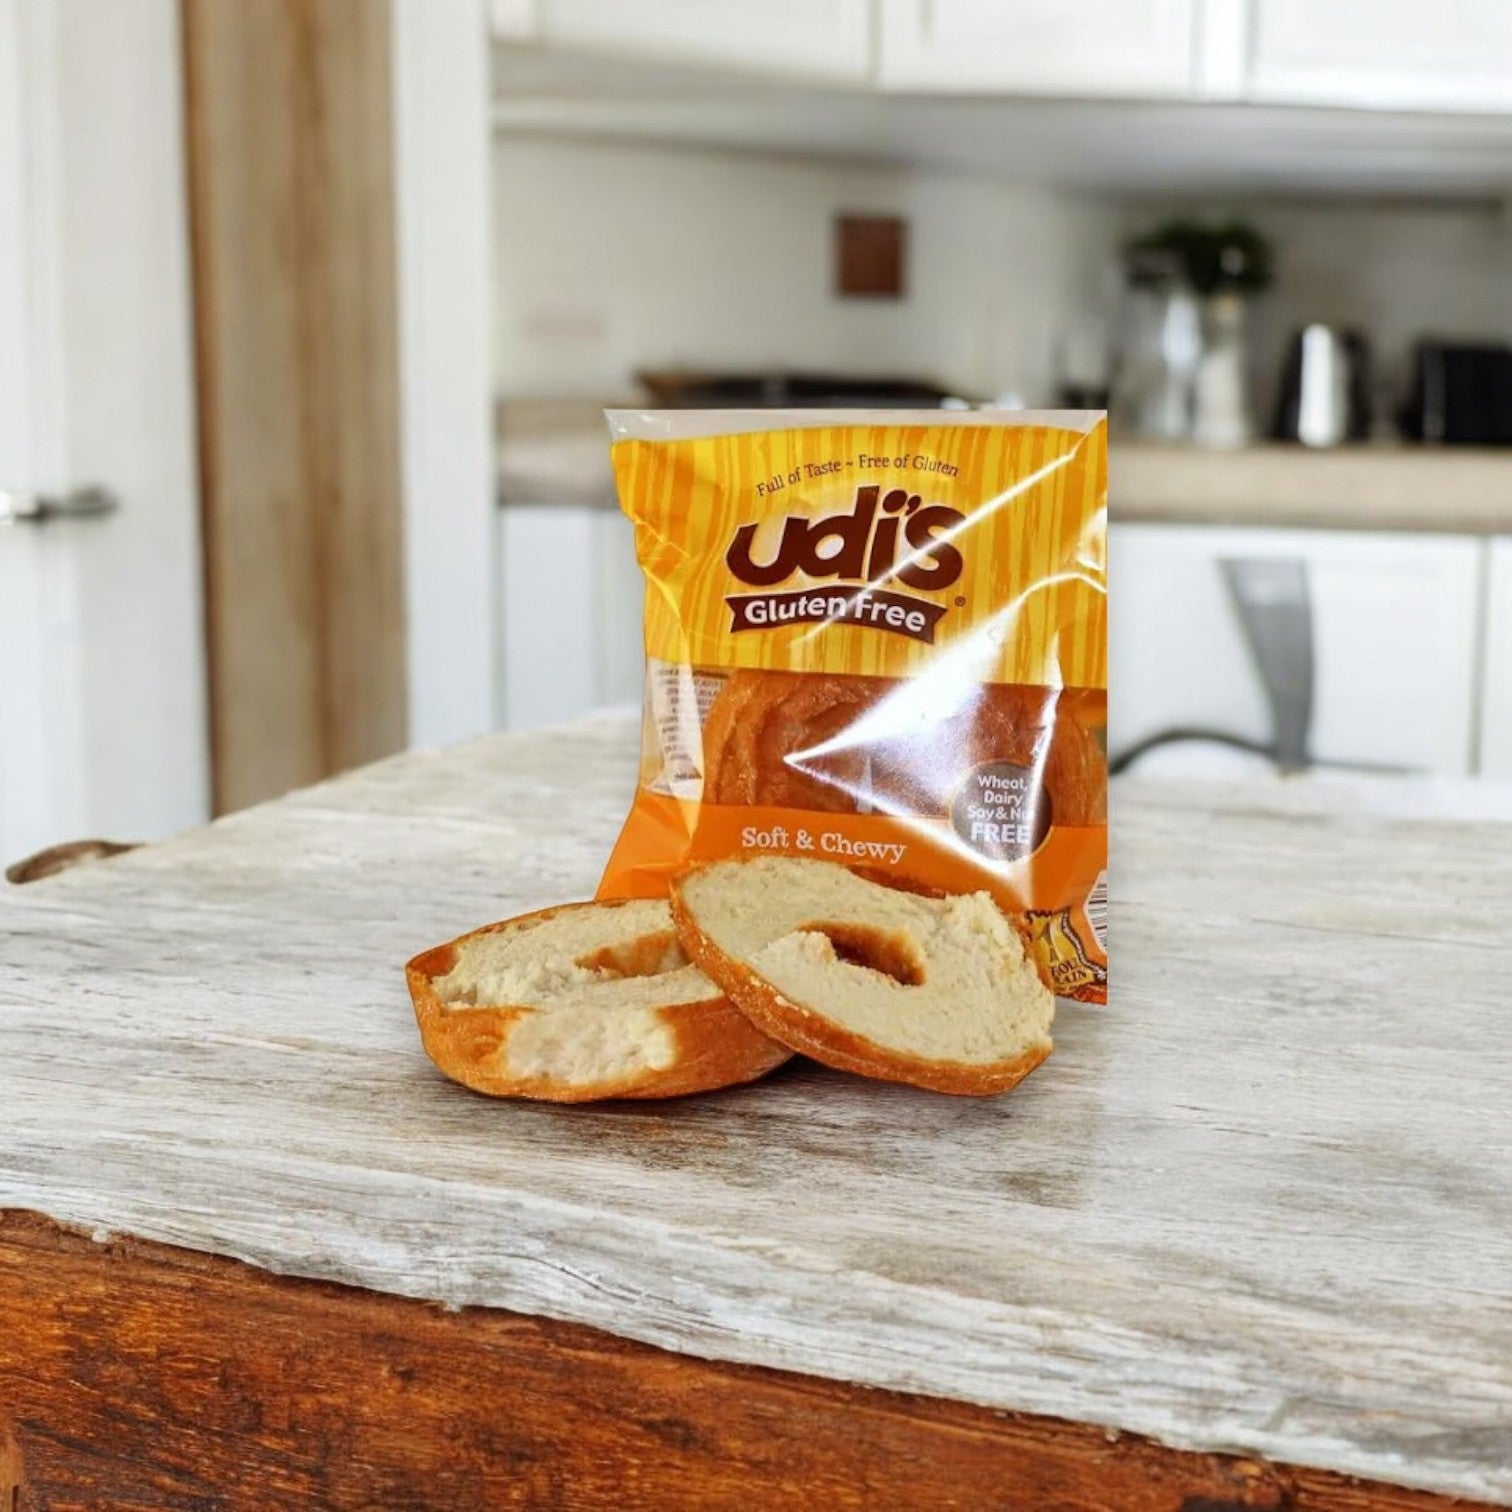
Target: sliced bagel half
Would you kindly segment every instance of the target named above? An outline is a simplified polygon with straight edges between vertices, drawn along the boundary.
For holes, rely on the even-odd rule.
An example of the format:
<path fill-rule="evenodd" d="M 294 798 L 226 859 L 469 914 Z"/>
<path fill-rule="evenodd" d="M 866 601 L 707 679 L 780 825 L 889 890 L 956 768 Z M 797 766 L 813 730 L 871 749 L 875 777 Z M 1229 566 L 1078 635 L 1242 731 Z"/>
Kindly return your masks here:
<path fill-rule="evenodd" d="M 424 1048 L 441 1072 L 468 1087 L 487 1094 L 569 1102 L 599 1099 L 667 1097 L 716 1089 L 756 1079 L 790 1057 L 790 1051 L 762 1034 L 684 954 L 673 931 L 668 904 L 660 899 L 562 905 L 484 927 L 416 956 L 405 969 Z"/>
<path fill-rule="evenodd" d="M 928 896 L 873 881 L 833 862 L 773 855 L 714 862 L 683 873 L 672 885 L 672 912 L 683 948 L 764 1034 L 831 1066 L 867 1076 L 963 1095 L 990 1095 L 1012 1087 L 1050 1055 L 1054 1001 L 1013 926 L 987 893 L 945 897 Z"/>

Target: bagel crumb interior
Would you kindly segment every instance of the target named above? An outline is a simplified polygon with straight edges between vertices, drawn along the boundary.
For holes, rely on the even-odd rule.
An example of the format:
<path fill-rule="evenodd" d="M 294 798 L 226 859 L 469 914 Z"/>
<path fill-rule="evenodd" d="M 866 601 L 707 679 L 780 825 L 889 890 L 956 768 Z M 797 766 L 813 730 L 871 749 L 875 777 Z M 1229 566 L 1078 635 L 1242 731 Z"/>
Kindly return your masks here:
<path fill-rule="evenodd" d="M 546 917 L 529 917 L 497 930 L 473 935 L 460 942 L 452 969 L 432 983 L 439 1000 L 450 1009 L 517 1008 L 525 1010 L 500 1051 L 512 1076 L 551 1075 L 570 1082 L 596 1082 L 672 1065 L 677 1053 L 675 1034 L 659 1010 L 722 997 L 719 991 L 686 957 L 676 942 L 666 902 L 642 899 L 613 907 L 568 908 Z"/>
<path fill-rule="evenodd" d="M 680 894 L 694 922 L 718 951 L 752 970 L 792 1004 L 890 1052 L 935 1061 L 979 1065 L 1008 1061 L 1032 1049 L 1048 1049 L 1054 1002 L 1015 929 L 985 892 L 936 899 L 884 886 L 826 861 L 772 856 L 711 864 L 683 878 Z"/>

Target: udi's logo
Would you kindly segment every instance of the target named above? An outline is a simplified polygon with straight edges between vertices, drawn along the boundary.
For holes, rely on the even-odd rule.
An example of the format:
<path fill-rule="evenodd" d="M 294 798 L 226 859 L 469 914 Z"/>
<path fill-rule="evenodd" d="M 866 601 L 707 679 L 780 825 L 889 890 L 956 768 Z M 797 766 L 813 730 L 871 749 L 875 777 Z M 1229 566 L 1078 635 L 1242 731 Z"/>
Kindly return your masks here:
<path fill-rule="evenodd" d="M 851 510 L 817 518 L 785 516 L 775 554 L 765 562 L 756 560 L 757 522 L 739 526 L 726 552 L 725 563 L 737 581 L 767 589 L 799 573 L 811 579 L 836 579 L 835 588 L 813 587 L 727 596 L 732 633 L 796 623 L 844 622 L 879 628 L 932 644 L 946 606 L 882 587 L 893 579 L 919 592 L 938 592 L 955 584 L 963 569 L 962 555 L 947 537 L 966 519 L 960 512 L 939 504 L 925 505 L 917 493 L 868 485 L 858 488 Z"/>

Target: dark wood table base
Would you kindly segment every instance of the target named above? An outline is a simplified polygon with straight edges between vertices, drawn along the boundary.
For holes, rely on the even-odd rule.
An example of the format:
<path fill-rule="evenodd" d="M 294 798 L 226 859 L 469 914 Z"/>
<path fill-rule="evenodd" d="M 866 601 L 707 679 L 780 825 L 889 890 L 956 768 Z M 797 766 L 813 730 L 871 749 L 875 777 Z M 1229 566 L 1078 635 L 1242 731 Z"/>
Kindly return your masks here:
<path fill-rule="evenodd" d="M 469 1508 L 613 1509 L 617 1512 L 828 1512 L 854 1508 L 1039 1512 L 1422 1512 L 1467 1504 L 1316 1471 L 1179 1451 L 1099 1428 L 681 1356 L 577 1326 L 482 1309 L 457 1312 L 340 1286 L 280 1278 L 236 1262 L 126 1239 L 100 1244 L 34 1215 L 0 1212 L 0 1512 L 198 1512 L 213 1509 L 469 1512 Z"/>

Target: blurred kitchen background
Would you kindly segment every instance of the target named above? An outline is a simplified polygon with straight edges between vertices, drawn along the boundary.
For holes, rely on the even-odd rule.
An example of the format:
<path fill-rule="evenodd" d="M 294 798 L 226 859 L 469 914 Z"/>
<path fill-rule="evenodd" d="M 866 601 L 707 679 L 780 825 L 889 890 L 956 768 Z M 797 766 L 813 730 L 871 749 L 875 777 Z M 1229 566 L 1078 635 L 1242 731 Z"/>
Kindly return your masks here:
<path fill-rule="evenodd" d="M 1512 779 L 1512 4 L 1500 0 L 541 0 L 0 0 L 0 225 L 0 390 L 0 544 L 0 859 L 82 835 L 145 839 L 399 749 L 551 721 L 640 697 L 640 582 L 608 470 L 605 404 L 1107 406 L 1111 412 L 1111 757 L 1117 768 L 1200 776 L 1299 770 Z"/>

